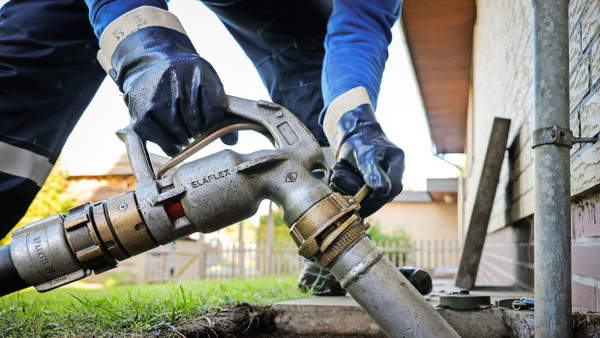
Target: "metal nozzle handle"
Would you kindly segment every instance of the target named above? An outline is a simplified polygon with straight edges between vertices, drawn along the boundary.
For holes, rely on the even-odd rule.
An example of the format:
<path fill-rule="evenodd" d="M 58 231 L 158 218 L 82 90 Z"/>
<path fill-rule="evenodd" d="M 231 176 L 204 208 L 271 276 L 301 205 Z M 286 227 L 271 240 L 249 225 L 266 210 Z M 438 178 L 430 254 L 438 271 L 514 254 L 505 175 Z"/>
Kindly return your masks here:
<path fill-rule="evenodd" d="M 310 131 L 303 125 L 286 109 L 276 104 L 265 101 L 253 101 L 227 95 L 228 111 L 237 118 L 222 121 L 211 127 L 160 169 L 156 177 L 145 143 L 133 129 L 131 125 L 118 131 L 117 135 L 125 144 L 135 179 L 139 182 L 143 182 L 162 178 L 166 172 L 212 142 L 225 134 L 241 130 L 267 131 L 272 138 L 277 149 L 284 151 L 302 158 L 317 158 L 326 167 L 321 150 Z"/>
<path fill-rule="evenodd" d="M 160 179 L 164 177 L 165 173 L 179 164 L 214 141 L 222 136 L 236 131 L 247 130 L 263 131 L 266 129 L 259 124 L 250 121 L 237 119 L 228 119 L 218 123 L 199 136 L 180 152 L 176 155 L 159 169 L 157 174 L 157 178 Z"/>
<path fill-rule="evenodd" d="M 353 198 L 355 201 L 355 202 L 360 204 L 360 203 L 368 194 L 371 190 L 369 186 L 365 184 L 361 188 L 354 196 Z"/>

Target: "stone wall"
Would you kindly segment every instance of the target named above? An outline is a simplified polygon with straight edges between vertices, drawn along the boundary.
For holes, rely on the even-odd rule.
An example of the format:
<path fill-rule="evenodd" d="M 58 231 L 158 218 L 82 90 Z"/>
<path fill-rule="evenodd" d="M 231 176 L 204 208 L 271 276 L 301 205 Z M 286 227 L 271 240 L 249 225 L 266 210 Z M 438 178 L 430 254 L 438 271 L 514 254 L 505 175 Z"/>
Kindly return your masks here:
<path fill-rule="evenodd" d="M 510 284 L 533 288 L 533 248 L 533 153 L 530 140 L 533 117 L 533 13 L 531 0 L 500 1 L 494 0 L 478 0 L 477 5 L 477 20 L 474 33 L 472 108 L 467 148 L 468 162 L 464 188 L 465 196 L 464 218 L 467 225 L 473 203 L 493 118 L 498 116 L 512 119 L 508 148 L 492 212 L 487 240 L 477 281 L 484 284 Z M 571 152 L 571 165 L 573 269 L 573 303 L 576 308 L 599 310 L 600 283 L 600 236 L 600 142 L 593 144 L 575 145 Z M 600 0 L 571 0 L 569 4 L 570 58 L 570 127 L 576 137 L 598 136 L 600 127 Z"/>

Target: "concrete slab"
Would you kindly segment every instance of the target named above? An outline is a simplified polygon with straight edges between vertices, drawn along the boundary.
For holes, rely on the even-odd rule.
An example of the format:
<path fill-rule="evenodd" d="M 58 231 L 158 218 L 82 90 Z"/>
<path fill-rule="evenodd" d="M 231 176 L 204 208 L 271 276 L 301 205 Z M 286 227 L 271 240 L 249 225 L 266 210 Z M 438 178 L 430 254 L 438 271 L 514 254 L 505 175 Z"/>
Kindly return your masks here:
<path fill-rule="evenodd" d="M 374 322 L 368 315 L 349 295 L 334 297 L 312 297 L 273 304 L 273 309 L 276 313 L 275 324 L 278 333 L 282 335 L 384 337 L 386 336 Z M 462 337 L 479 337 L 483 336 L 496 337 L 533 337 L 534 331 L 534 310 L 524 310 L 518 311 L 492 307 L 487 309 L 469 311 L 463 310 L 438 309 L 439 312 Z M 600 315 L 596 313 L 574 313 L 574 336 L 581 337 L 595 337 L 600 331 Z M 532 293 L 514 288 L 498 287 L 476 288 L 472 293 L 490 295 L 493 303 L 496 299 L 516 298 L 525 297 L 532 300 Z M 455 288 L 434 283 L 434 292 L 428 298 L 433 307 L 439 303 L 439 295 L 455 291 Z"/>
<path fill-rule="evenodd" d="M 274 304 L 273 308 L 276 312 L 275 323 L 278 332 L 285 334 L 316 335 L 347 335 L 367 337 L 386 337 L 378 325 L 374 323 L 367 313 L 349 296 L 325 297 L 313 297 Z M 466 311 L 460 311 L 445 309 L 437 309 L 440 313 L 455 329 L 463 337 L 481 337 L 482 333 L 489 337 L 504 336 L 512 336 L 512 330 L 504 320 L 513 317 L 518 317 L 517 323 L 531 323 L 531 330 L 521 330 L 527 332 L 533 330 L 533 311 L 517 313 L 513 310 L 503 310 L 495 308 L 486 310 Z M 528 337 L 528 335 L 519 335 L 519 337 Z"/>
<path fill-rule="evenodd" d="M 278 333 L 287 334 L 321 336 L 325 335 L 332 336 L 348 335 L 353 336 L 376 337 L 386 337 L 378 325 L 374 323 L 370 316 L 349 296 L 321 297 L 314 296 L 307 298 L 277 303 L 273 305 L 273 310 L 277 313 L 275 319 L 275 324 Z"/>
<path fill-rule="evenodd" d="M 490 296 L 491 300 L 491 304 L 495 304 L 497 300 L 513 298 L 514 299 L 519 299 L 523 297 L 527 298 L 528 300 L 532 300 L 534 296 L 533 292 L 509 286 L 475 286 L 470 292 L 470 294 L 477 295 L 483 295 Z M 433 291 L 425 297 L 432 305 L 437 306 L 439 303 L 439 296 L 447 295 L 453 293 L 459 292 L 462 288 L 455 287 L 452 280 L 433 280 Z"/>

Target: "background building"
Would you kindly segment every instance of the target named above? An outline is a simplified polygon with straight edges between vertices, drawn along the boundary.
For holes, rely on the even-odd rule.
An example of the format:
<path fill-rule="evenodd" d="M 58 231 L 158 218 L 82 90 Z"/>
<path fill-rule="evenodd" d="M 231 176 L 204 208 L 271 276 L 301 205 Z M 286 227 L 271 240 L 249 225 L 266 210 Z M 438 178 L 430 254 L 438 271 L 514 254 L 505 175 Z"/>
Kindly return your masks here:
<path fill-rule="evenodd" d="M 532 144 L 534 97 L 533 8 L 530 0 L 503 1 L 487 0 L 407 0 L 404 4 L 404 29 L 434 142 L 438 153 L 466 153 L 467 163 L 459 197 L 459 233 L 464 234 L 472 211 L 493 119 L 499 117 L 511 119 L 509 138 L 478 275 L 476 284 L 514 285 L 529 289 L 534 287 L 533 242 L 534 181 Z M 572 262 L 573 307 L 585 310 L 600 310 L 600 225 L 600 142 L 575 145 L 571 150 Z M 600 0 L 570 0 L 569 5 L 570 81 L 570 128 L 577 137 L 598 137 L 600 129 Z"/>
<path fill-rule="evenodd" d="M 379 227 L 382 232 L 392 235 L 399 233 L 404 233 L 413 241 L 435 241 L 447 240 L 456 241 L 458 237 L 457 216 L 457 179 L 427 179 L 427 191 L 404 191 L 392 201 L 368 219 L 373 226 Z"/>

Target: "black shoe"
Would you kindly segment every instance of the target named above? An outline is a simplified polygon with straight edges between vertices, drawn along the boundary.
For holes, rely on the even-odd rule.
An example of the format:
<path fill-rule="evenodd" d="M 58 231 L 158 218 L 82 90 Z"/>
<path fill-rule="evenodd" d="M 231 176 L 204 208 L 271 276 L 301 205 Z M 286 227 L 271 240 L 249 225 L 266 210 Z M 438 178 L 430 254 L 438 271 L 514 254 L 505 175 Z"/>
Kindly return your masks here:
<path fill-rule="evenodd" d="M 323 268 L 317 263 L 313 261 L 305 261 L 299 276 L 298 283 L 299 288 L 304 292 L 312 291 L 314 295 L 321 296 L 338 296 L 345 295 L 346 291 L 342 288 L 340 284 L 331 273 L 327 269 Z"/>
<path fill-rule="evenodd" d="M 408 280 L 422 295 L 426 295 L 432 291 L 432 280 L 429 274 L 425 271 L 415 267 L 405 266 L 398 269 Z"/>

